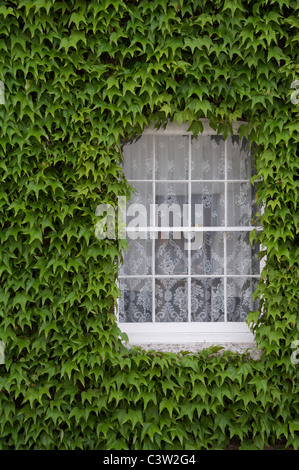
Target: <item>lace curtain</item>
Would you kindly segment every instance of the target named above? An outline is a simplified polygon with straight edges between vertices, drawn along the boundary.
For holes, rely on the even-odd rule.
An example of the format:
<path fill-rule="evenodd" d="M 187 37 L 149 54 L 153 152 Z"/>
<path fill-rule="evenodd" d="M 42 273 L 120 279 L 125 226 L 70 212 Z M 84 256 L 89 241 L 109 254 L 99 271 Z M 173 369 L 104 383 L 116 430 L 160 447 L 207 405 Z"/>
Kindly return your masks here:
<path fill-rule="evenodd" d="M 119 305 L 119 321 L 127 322 L 202 322 L 245 321 L 250 310 L 257 308 L 251 299 L 261 271 L 258 256 L 259 244 L 251 246 L 249 242 L 251 220 L 257 209 L 254 202 L 254 189 L 249 180 L 255 172 L 247 140 L 229 136 L 226 142 L 219 136 L 199 136 L 197 140 L 189 136 L 146 135 L 124 147 L 124 172 L 135 192 L 127 207 L 127 226 L 134 225 L 137 213 L 132 204 L 141 204 L 147 211 L 138 221 L 148 229 L 138 233 L 128 232 L 128 249 L 119 272 L 121 295 Z M 193 232 L 190 242 L 187 232 L 189 222 L 191 228 L 201 227 L 201 231 Z M 151 205 L 155 207 L 155 231 L 150 215 Z M 177 231 L 158 231 L 164 227 L 178 227 Z"/>

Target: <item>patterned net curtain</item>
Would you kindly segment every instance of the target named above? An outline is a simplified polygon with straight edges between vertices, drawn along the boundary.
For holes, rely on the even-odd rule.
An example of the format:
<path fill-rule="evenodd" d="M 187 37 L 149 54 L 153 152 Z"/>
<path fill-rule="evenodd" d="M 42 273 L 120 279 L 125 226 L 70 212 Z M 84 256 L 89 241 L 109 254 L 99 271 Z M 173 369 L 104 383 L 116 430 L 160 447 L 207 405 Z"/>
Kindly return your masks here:
<path fill-rule="evenodd" d="M 124 263 L 120 268 L 119 275 L 121 295 L 119 303 L 119 322 L 244 322 L 249 312 L 257 307 L 251 299 L 260 275 L 260 263 L 257 255 L 259 250 L 258 244 L 251 246 L 249 240 L 252 219 L 257 209 L 255 204 L 254 187 L 249 181 L 255 171 L 248 141 L 237 136 L 229 136 L 225 141 L 221 136 L 203 135 L 196 139 L 190 135 L 154 135 L 146 135 L 124 146 L 124 173 L 134 190 L 134 195 L 127 205 L 126 221 L 128 228 L 136 220 L 137 212 L 131 204 L 139 204 L 146 208 L 146 217 L 142 217 L 141 232 L 127 232 L 128 248 Z M 151 205 L 154 209 L 154 218 L 150 216 Z"/>

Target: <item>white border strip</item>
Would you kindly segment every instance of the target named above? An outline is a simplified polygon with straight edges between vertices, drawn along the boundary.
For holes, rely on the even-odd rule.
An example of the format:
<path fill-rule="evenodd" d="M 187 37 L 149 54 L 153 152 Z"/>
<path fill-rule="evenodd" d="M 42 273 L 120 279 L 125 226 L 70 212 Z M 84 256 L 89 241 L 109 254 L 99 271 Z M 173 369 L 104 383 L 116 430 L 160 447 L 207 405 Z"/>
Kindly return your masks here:
<path fill-rule="evenodd" d="M 210 342 L 249 343 L 254 342 L 254 337 L 246 323 L 242 322 L 219 322 L 215 323 L 209 322 L 184 322 L 176 323 L 160 322 L 155 324 L 147 322 L 143 323 L 118 323 L 119 328 L 129 336 L 129 344 L 156 343 L 167 343 L 171 344 L 178 343 L 189 343 Z"/>

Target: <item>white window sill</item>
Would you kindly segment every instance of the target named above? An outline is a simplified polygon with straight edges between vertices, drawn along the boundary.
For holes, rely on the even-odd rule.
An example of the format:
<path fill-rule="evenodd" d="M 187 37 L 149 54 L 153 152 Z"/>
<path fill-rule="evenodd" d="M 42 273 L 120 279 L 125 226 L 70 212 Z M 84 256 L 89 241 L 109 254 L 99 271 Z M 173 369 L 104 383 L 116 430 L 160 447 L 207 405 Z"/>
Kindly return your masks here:
<path fill-rule="evenodd" d="M 190 344 L 206 342 L 211 343 L 254 343 L 254 337 L 248 326 L 245 322 L 223 322 L 213 323 L 209 322 L 191 323 L 143 323 L 118 323 L 119 328 L 128 335 L 129 340 L 129 344 L 135 344 L 148 343 L 152 344 L 161 343 L 173 344 L 182 343 L 186 343 Z"/>

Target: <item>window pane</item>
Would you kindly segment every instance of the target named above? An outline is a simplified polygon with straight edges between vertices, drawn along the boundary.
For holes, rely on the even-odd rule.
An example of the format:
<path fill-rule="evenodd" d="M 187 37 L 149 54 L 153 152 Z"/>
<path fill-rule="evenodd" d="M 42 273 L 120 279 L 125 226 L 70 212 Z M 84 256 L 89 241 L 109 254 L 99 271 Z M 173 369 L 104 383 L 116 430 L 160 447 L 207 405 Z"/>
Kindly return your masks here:
<path fill-rule="evenodd" d="M 196 225 L 199 220 L 199 225 L 201 225 L 200 221 L 202 220 L 202 224 L 204 227 L 215 226 L 221 226 L 225 225 L 224 214 L 225 203 L 224 188 L 224 184 L 216 182 L 214 183 L 192 183 L 192 225 Z"/>
<path fill-rule="evenodd" d="M 130 180 L 135 179 L 153 179 L 153 137 L 149 135 L 144 135 L 137 140 L 131 143 L 125 145 L 123 150 L 124 160 L 124 173 L 126 178 Z"/>
<path fill-rule="evenodd" d="M 197 139 L 192 138 L 191 143 L 191 178 L 194 180 L 199 180 L 224 179 L 225 175 L 225 150 L 224 141 L 221 136 L 201 136 Z"/>
<path fill-rule="evenodd" d="M 188 303 L 187 284 L 187 280 L 183 279 L 156 279 L 156 283 L 155 287 L 156 293 L 156 312 L 155 316 L 156 322 L 184 322 L 188 320 Z"/>
<path fill-rule="evenodd" d="M 259 281 L 258 279 L 234 278 L 235 279 L 229 278 L 227 280 L 227 321 L 242 322 L 246 321 L 247 316 L 249 312 L 258 308 L 258 303 L 256 300 L 253 304 L 252 295 Z"/>
<path fill-rule="evenodd" d="M 196 322 L 215 322 L 224 321 L 224 283 L 223 279 L 212 278 L 206 279 L 195 279 L 193 278 L 191 282 L 191 321 Z"/>
<path fill-rule="evenodd" d="M 251 155 L 249 141 L 243 137 L 241 140 L 239 136 L 227 136 L 227 178 L 230 179 L 250 179 L 255 173 L 253 159 Z"/>
<path fill-rule="evenodd" d="M 153 184 L 146 182 L 133 182 L 132 185 L 134 189 L 130 200 L 128 200 L 126 210 L 126 219 L 127 227 L 131 228 L 136 227 L 146 227 L 150 225 L 150 208 L 153 203 Z M 130 238 L 134 240 L 134 234 L 130 231 Z M 135 238 L 139 237 L 135 233 Z"/>
<path fill-rule="evenodd" d="M 138 239 L 130 239 L 130 232 L 127 237 L 128 244 L 128 248 L 124 257 L 124 262 L 119 271 L 119 275 L 150 275 L 152 272 L 152 240 L 149 239 L 149 234 L 142 232 L 138 232 Z"/>
<path fill-rule="evenodd" d="M 224 274 L 224 240 L 223 233 L 219 232 L 197 232 L 191 245 L 191 274 L 208 275 L 213 275 L 217 274 L 220 275 Z"/>
<path fill-rule="evenodd" d="M 119 322 L 152 322 L 152 279 L 132 278 L 120 280 L 120 289 L 121 293 L 119 309 Z"/>
<path fill-rule="evenodd" d="M 257 207 L 255 203 L 254 194 L 255 193 L 254 188 L 252 184 L 248 182 L 244 183 L 228 183 L 227 191 L 228 191 L 227 197 L 228 211 L 227 209 L 228 217 L 228 226 L 249 226 L 250 222 L 257 210 Z"/>
<path fill-rule="evenodd" d="M 155 201 L 157 205 L 156 212 L 156 219 L 158 222 L 158 226 L 162 227 L 183 226 L 183 216 L 184 204 L 188 203 L 188 183 L 177 183 L 165 182 L 156 184 L 156 196 Z"/>
<path fill-rule="evenodd" d="M 168 275 L 175 274 L 187 274 L 188 266 L 188 253 L 185 247 L 185 239 L 182 232 L 178 232 L 174 233 L 158 233 L 158 239 L 155 240 L 155 251 L 156 255 L 155 260 L 156 274 Z M 169 236 L 168 239 L 163 238 L 163 236 Z"/>
<path fill-rule="evenodd" d="M 260 261 L 258 257 L 259 247 L 258 243 L 251 245 L 249 241 L 250 236 L 250 232 L 227 232 L 227 273 L 230 274 L 241 275 L 245 274 L 252 275 L 260 275 Z"/>
<path fill-rule="evenodd" d="M 189 140 L 188 136 L 160 136 L 155 136 L 155 150 L 156 152 L 155 159 L 156 179 L 165 180 L 171 180 L 188 179 L 188 158 Z"/>

